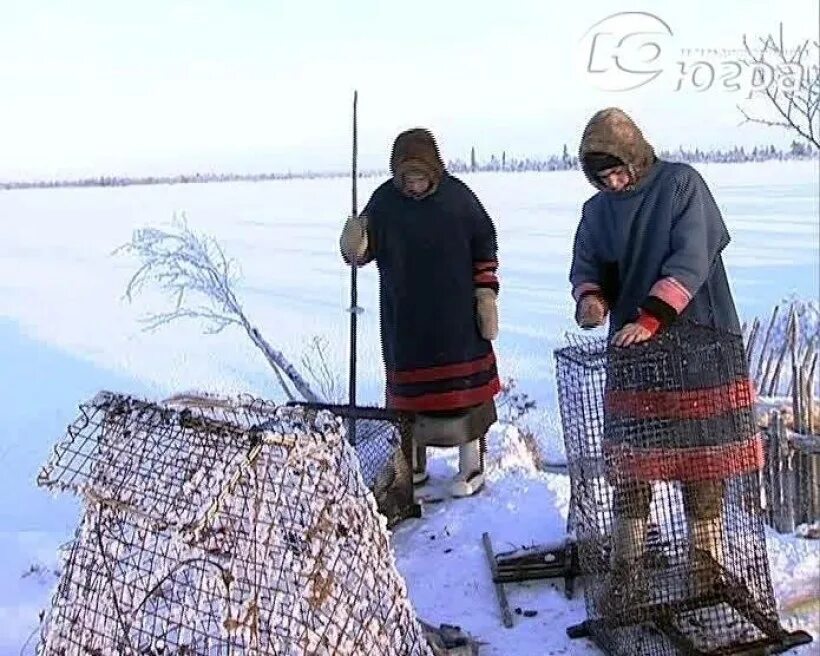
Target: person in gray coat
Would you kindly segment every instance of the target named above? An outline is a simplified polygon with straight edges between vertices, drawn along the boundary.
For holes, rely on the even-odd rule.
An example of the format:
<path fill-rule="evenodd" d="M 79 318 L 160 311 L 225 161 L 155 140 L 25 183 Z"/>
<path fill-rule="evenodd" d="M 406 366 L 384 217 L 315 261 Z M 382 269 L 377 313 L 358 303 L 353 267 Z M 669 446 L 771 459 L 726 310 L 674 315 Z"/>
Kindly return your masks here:
<path fill-rule="evenodd" d="M 660 160 L 633 120 L 619 108 L 607 108 L 596 113 L 589 121 L 583 133 L 579 157 L 584 174 L 597 192 L 584 203 L 576 234 L 569 278 L 576 303 L 576 322 L 583 328 L 598 327 L 609 321 L 608 334 L 615 347 L 626 347 L 648 340 L 680 318 L 736 334 L 742 332 L 721 254 L 731 239 L 719 209 L 703 177 L 691 165 Z M 639 577 L 652 492 L 651 479 L 633 479 L 618 470 L 614 461 L 608 463 L 610 479 L 614 484 L 612 571 L 614 577 Z M 723 535 L 722 504 L 724 480 L 680 481 L 688 520 L 693 557 L 705 553 L 712 561 L 723 562 Z M 604 452 L 614 437 L 604 433 Z"/>

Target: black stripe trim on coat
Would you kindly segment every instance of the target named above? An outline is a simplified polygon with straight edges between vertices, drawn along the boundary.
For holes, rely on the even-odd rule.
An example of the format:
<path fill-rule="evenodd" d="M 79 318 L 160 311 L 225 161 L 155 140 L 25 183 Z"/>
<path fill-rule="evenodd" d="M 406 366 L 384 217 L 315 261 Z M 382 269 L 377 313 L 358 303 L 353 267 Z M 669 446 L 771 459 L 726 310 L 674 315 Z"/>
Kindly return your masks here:
<path fill-rule="evenodd" d="M 677 311 L 672 306 L 656 296 L 648 296 L 645 301 L 641 304 L 641 309 L 659 320 L 662 329 L 667 328 L 678 319 L 678 315 Z"/>
<path fill-rule="evenodd" d="M 496 365 L 494 363 L 489 369 L 468 376 L 428 382 L 398 384 L 394 383 L 388 383 L 388 387 L 393 395 L 408 398 L 430 394 L 444 393 L 454 391 L 460 391 L 485 386 L 495 378 L 498 374 Z"/>
<path fill-rule="evenodd" d="M 651 419 L 615 418 L 605 422 L 603 441 L 606 444 L 622 444 L 637 448 L 670 450 L 694 447 L 728 447 L 755 434 L 757 430 L 751 411 L 746 409 L 704 419 L 665 420 Z"/>
<path fill-rule="evenodd" d="M 646 360 L 646 365 L 642 367 L 634 365 L 634 354 L 623 348 L 623 354 L 614 349 L 610 357 L 610 366 L 606 370 L 607 378 L 605 384 L 606 393 L 615 392 L 647 392 L 660 393 L 665 391 L 678 393 L 701 391 L 705 393 L 711 391 L 724 397 L 727 392 L 713 388 L 749 385 L 749 380 L 745 372 L 738 374 L 727 369 L 736 366 L 734 362 L 726 364 L 718 359 L 720 354 L 709 353 L 714 359 L 704 363 L 699 353 L 697 358 L 692 357 L 686 366 L 675 368 L 665 365 L 662 370 L 655 369 L 650 372 L 647 367 L 660 360 Z M 705 366 L 694 366 L 701 363 Z M 630 364 L 628 357 L 633 359 Z"/>

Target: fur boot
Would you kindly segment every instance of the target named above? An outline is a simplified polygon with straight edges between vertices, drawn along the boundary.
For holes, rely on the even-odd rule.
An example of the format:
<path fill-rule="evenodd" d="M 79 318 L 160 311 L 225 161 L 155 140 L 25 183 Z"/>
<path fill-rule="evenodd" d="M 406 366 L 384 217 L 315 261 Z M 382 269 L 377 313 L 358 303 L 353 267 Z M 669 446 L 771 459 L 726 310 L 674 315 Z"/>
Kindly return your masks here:
<path fill-rule="evenodd" d="M 610 557 L 610 570 L 599 599 L 599 607 L 602 614 L 613 614 L 644 602 L 647 596 L 646 578 L 643 565 L 646 546 L 646 534 L 649 518 L 635 518 L 623 516 L 616 516 L 612 534 L 612 543 Z"/>
<path fill-rule="evenodd" d="M 720 580 L 725 561 L 724 556 L 724 534 L 723 519 L 722 514 L 709 519 L 689 518 L 691 549 L 691 560 L 692 582 L 695 594 L 699 596 L 710 594 Z"/>
<path fill-rule="evenodd" d="M 480 490 L 483 486 L 485 481 L 484 472 L 484 456 L 483 439 L 475 439 L 459 447 L 459 473 L 451 485 L 451 496 L 456 497 L 464 497 L 471 496 Z"/>
<path fill-rule="evenodd" d="M 413 453 L 413 485 L 420 485 L 426 482 L 429 476 L 427 472 L 427 450 L 426 446 L 415 441 L 414 440 L 412 449 Z"/>

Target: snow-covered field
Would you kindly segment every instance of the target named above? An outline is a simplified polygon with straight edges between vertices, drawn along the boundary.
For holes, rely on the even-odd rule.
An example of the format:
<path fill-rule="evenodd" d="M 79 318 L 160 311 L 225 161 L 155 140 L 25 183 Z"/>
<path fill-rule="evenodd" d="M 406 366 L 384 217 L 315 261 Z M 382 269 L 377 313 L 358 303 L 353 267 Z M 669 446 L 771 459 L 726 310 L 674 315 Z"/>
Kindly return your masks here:
<path fill-rule="evenodd" d="M 346 389 L 348 272 L 338 258 L 338 230 L 349 208 L 349 180 L 338 180 L 0 192 L 0 362 L 0 401 L 4 409 L 0 440 L 0 655 L 18 654 L 44 608 L 55 580 L 56 548 L 70 536 L 78 508 L 67 498 L 52 499 L 35 487 L 36 472 L 81 402 L 103 388 L 153 397 L 192 388 L 279 398 L 278 388 L 263 359 L 242 333 L 229 329 L 217 336 L 202 336 L 199 325 L 180 323 L 147 334 L 137 321 L 144 312 L 169 308 L 164 300 L 145 295 L 130 306 L 120 298 L 137 262 L 112 250 L 130 239 L 133 228 L 168 224 L 174 213 L 186 213 L 191 228 L 213 235 L 241 266 L 240 301 L 265 336 L 297 363 L 313 335 L 328 339 L 329 357 Z M 499 548 L 548 540 L 562 535 L 568 499 L 567 478 L 538 470 L 514 430 L 498 430 L 492 435 L 488 489 L 476 498 L 428 507 L 424 519 L 405 522 L 395 533 L 397 557 L 420 615 L 428 621 L 457 623 L 487 643 L 482 654 L 525 656 L 587 652 L 586 642 L 568 642 L 563 629 L 584 618 L 581 597 L 569 603 L 551 584 L 509 586 L 512 606 L 539 611 L 535 618 L 516 617 L 516 628 L 502 628 L 481 545 L 481 532 L 490 531 Z M 556 427 L 552 351 L 573 327 L 566 275 L 578 209 L 591 190 L 578 172 L 464 175 L 495 219 L 499 235 L 502 285 L 500 337 L 497 346 L 503 377 L 513 376 L 539 406 L 533 419 L 548 457 L 563 457 Z M 818 298 L 818 162 L 699 165 L 724 212 L 734 240 L 726 254 L 727 266 L 743 318 L 766 314 L 785 294 Z M 817 602 L 794 605 L 820 589 L 820 542 L 769 535 L 769 554 L 785 624 L 820 633 Z M 361 320 L 359 402 L 380 403 L 383 377 L 379 357 L 375 271 L 371 266 L 360 274 L 360 303 L 367 309 Z M 431 463 L 434 476 L 448 476 L 455 468 L 454 454 L 443 452 Z M 358 193 L 363 203 L 379 180 L 363 180 Z M 44 565 L 44 570 L 23 577 L 31 565 Z M 820 653 L 817 643 L 799 653 Z"/>

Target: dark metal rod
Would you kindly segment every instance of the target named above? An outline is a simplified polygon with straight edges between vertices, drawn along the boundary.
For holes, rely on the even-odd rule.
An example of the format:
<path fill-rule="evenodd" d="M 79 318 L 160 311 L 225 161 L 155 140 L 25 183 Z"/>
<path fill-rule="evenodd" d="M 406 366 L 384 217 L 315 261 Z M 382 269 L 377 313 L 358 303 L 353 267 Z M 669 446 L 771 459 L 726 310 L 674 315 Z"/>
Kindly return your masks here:
<path fill-rule="evenodd" d="M 356 406 L 357 352 L 357 324 L 358 312 L 357 281 L 358 263 L 355 254 L 351 263 L 350 294 L 350 340 L 348 404 L 351 409 Z M 357 110 L 358 92 L 354 90 L 353 106 L 351 184 L 351 217 L 358 217 L 357 198 Z M 348 439 L 351 444 L 357 444 L 355 419 L 352 415 L 348 417 L 347 425 Z"/>
<path fill-rule="evenodd" d="M 351 268 L 350 311 L 350 354 L 349 377 L 349 406 L 356 406 L 357 344 L 357 314 L 358 310 L 357 287 L 357 276 L 358 264 L 355 260 L 355 253 Z M 357 201 L 357 110 L 358 92 L 354 91 L 353 105 L 352 146 L 352 216 L 356 218 L 358 214 Z"/>
<path fill-rule="evenodd" d="M 349 405 L 326 403 L 307 403 L 299 401 L 294 401 L 287 404 L 289 406 L 298 406 L 306 409 L 318 411 L 326 410 L 343 417 L 352 417 L 358 420 L 368 420 L 398 422 L 398 412 L 389 409 L 372 407 L 356 407 L 351 409 Z"/>

